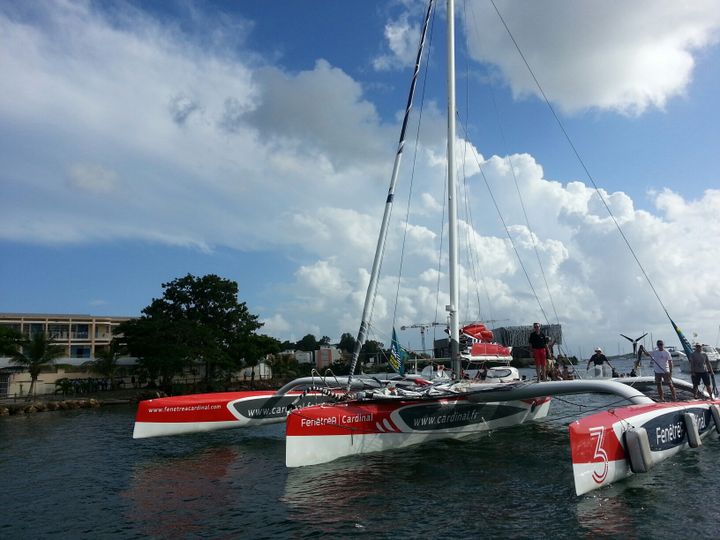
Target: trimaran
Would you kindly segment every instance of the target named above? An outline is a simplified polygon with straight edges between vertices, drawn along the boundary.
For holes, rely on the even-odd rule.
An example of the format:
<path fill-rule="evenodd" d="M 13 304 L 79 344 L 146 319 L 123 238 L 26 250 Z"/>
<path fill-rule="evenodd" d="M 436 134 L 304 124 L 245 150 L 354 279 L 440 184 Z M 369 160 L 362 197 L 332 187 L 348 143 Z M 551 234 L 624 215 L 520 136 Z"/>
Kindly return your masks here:
<path fill-rule="evenodd" d="M 254 391 L 201 394 L 153 399 L 139 403 L 133 437 L 139 438 L 286 422 L 286 466 L 295 467 L 325 463 L 338 458 L 407 447 L 438 439 L 458 439 L 482 432 L 516 425 L 547 417 L 552 396 L 587 393 L 615 394 L 633 404 L 578 419 L 569 426 L 575 488 L 579 495 L 639 472 L 647 472 L 652 466 L 686 448 L 699 446 L 703 437 L 714 431 L 720 432 L 720 400 L 657 403 L 637 389 L 654 385 L 653 378 L 643 377 L 612 380 L 533 381 L 493 382 L 459 379 L 428 381 L 418 376 L 375 377 L 354 375 L 361 348 L 366 340 L 402 152 L 407 124 L 432 7 L 431 0 L 427 11 L 393 171 L 349 377 L 310 377 L 298 379 L 275 391 Z M 452 373 L 461 374 L 458 277 L 457 210 L 455 164 L 454 0 L 447 0 L 447 67 L 448 97 L 447 173 L 450 303 L 447 307 Z M 676 386 L 683 387 L 689 383 L 675 379 Z"/>

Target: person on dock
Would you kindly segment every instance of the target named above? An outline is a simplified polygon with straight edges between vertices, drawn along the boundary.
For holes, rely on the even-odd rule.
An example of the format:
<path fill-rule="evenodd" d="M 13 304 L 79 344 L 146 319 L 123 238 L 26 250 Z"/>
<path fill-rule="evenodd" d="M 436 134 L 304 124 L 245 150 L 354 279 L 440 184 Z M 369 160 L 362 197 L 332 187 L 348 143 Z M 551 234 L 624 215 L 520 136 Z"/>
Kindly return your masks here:
<path fill-rule="evenodd" d="M 712 400 L 713 394 L 713 388 L 710 381 L 713 371 L 707 354 L 702 351 L 702 345 L 697 342 L 692 353 L 688 358 L 691 370 L 691 377 L 693 385 L 693 392 L 696 399 L 699 397 L 699 385 L 702 380 L 705 390 Z"/>
<path fill-rule="evenodd" d="M 675 389 L 672 380 L 672 371 L 673 365 L 670 353 L 664 349 L 664 341 L 658 340 L 656 349 L 650 352 L 644 351 L 645 355 L 650 357 L 653 366 L 655 377 L 655 381 L 660 402 L 664 400 L 664 395 L 662 385 L 665 381 L 669 386 L 673 400 L 677 400 Z"/>
<path fill-rule="evenodd" d="M 615 369 L 610 362 L 607 357 L 603 354 L 602 349 L 599 347 L 595 349 L 594 353 L 589 360 L 587 366 L 586 371 L 588 371 L 592 362 L 597 369 L 599 366 L 599 370 L 602 375 L 603 369 L 603 365 L 606 364 L 615 372 Z"/>
<path fill-rule="evenodd" d="M 530 334 L 529 338 L 529 342 L 535 365 L 538 382 L 547 380 L 547 362 L 548 352 L 547 347 L 550 339 L 542 332 L 540 323 L 536 322 L 533 325 L 533 330 Z"/>

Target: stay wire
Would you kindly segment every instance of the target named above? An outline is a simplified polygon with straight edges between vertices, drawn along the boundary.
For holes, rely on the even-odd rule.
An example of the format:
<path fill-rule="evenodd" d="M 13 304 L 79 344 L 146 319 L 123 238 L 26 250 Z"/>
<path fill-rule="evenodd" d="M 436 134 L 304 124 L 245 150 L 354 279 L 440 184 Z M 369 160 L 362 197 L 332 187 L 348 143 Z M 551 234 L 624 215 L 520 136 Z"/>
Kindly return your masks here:
<path fill-rule="evenodd" d="M 552 310 L 555 317 L 555 322 L 560 326 L 560 321 L 553 297 L 539 253 L 536 235 L 530 222 L 511 156 L 509 151 L 509 147 L 501 119 L 500 111 L 496 99 L 495 94 L 490 87 L 491 98 L 503 146 L 506 148 L 507 160 L 514 182 L 517 191 L 521 209 L 529 232 L 531 241 L 538 265 Z M 475 11 L 471 9 L 471 13 L 475 23 L 471 28 L 477 28 L 477 20 Z M 562 353 L 563 347 L 559 343 L 558 347 Z M 550 320 L 546 318 L 545 322 L 550 325 Z"/>
<path fill-rule="evenodd" d="M 498 217 L 502 224 L 507 237 L 514 252 L 540 310 L 545 320 L 549 319 L 539 299 L 539 297 L 533 285 L 526 267 L 509 230 L 509 227 L 503 216 L 488 180 L 485 174 L 476 151 L 472 152 L 481 175 L 486 186 L 492 202 L 498 215 Z M 465 131 L 465 136 L 467 140 L 466 126 L 460 123 Z"/>
<path fill-rule="evenodd" d="M 598 196 L 620 234 L 627 247 L 638 266 L 667 317 L 671 319 L 666 307 L 659 295 L 623 230 L 610 208 L 607 202 L 576 147 L 552 105 L 515 38 L 495 3 L 494 0 L 490 0 L 491 3 L 536 85 L 552 115 L 556 121 L 565 138 L 589 180 L 593 186 Z"/>
<path fill-rule="evenodd" d="M 427 86 L 427 80 L 430 67 L 430 54 L 425 54 L 425 67 L 418 114 L 418 122 L 416 131 L 413 160 L 411 169 L 409 187 L 405 217 L 405 223 L 401 247 L 396 291 L 392 321 L 392 326 L 395 327 L 397 313 L 397 309 L 404 264 L 404 256 L 408 231 L 409 227 L 410 212 L 418 155 L 420 132 L 422 125 L 425 98 Z M 430 27 L 427 51 L 431 49 L 434 35 L 435 10 L 431 10 L 433 12 L 428 14 Z M 433 3 L 431 1 L 429 9 L 432 9 Z M 420 47 L 424 47 L 422 41 Z"/>
<path fill-rule="evenodd" d="M 477 314 L 478 320 L 483 320 L 482 305 L 480 298 L 480 289 L 477 283 L 480 283 L 487 299 L 487 306 L 488 320 L 494 320 L 491 300 L 485 277 L 485 273 L 480 260 L 480 255 L 478 246 L 470 203 L 469 188 L 465 166 L 467 154 L 467 140 L 464 140 L 463 149 L 462 169 L 461 176 L 463 180 L 464 202 L 465 210 L 469 227 L 465 227 L 468 262 L 473 280 L 478 312 Z M 469 99 L 470 93 L 470 71 L 469 54 L 465 54 L 465 73 L 465 101 L 466 125 L 469 121 L 470 113 L 470 103 Z M 467 21 L 467 1 L 463 1 L 463 8 L 464 16 Z M 466 303 L 469 307 L 470 292 L 467 292 Z M 469 309 L 465 309 L 465 313 L 469 313 Z"/>

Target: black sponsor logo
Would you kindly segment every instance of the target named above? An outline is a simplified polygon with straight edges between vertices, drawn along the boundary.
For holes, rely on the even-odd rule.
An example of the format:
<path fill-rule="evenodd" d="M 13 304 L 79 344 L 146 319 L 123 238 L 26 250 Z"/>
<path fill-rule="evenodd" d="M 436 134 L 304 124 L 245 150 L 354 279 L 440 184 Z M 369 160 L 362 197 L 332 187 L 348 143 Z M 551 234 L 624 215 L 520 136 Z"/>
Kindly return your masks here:
<path fill-rule="evenodd" d="M 421 431 L 444 430 L 492 421 L 519 413 L 525 409 L 508 405 L 459 403 L 450 405 L 435 403 L 408 407 L 398 411 L 402 420 L 414 430 Z"/>
<path fill-rule="evenodd" d="M 249 419 L 266 419 L 284 417 L 287 415 L 288 407 L 298 401 L 298 404 L 304 406 L 317 404 L 326 402 L 331 399 L 327 396 L 318 394 L 318 395 L 309 394 L 303 397 L 299 400 L 297 395 L 291 396 L 284 395 L 280 396 L 272 396 L 266 397 L 262 396 L 257 398 L 239 401 L 232 404 L 233 409 L 239 414 Z"/>
<path fill-rule="evenodd" d="M 683 444 L 687 442 L 687 438 L 683 416 L 684 412 L 694 413 L 699 432 L 703 434 L 711 424 L 711 414 L 709 409 L 697 408 L 691 408 L 667 413 L 646 422 L 643 426 L 646 430 L 648 435 L 650 447 L 652 451 L 658 451 L 667 450 Z"/>

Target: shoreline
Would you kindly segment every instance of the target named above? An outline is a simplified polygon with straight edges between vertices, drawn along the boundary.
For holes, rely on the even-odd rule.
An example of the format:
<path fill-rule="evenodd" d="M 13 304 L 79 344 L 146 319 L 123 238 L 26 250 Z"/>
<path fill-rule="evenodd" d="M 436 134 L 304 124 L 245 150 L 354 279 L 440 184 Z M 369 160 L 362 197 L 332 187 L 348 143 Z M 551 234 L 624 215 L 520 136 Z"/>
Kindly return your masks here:
<path fill-rule="evenodd" d="M 106 405 L 119 404 L 127 404 L 131 403 L 131 399 L 119 399 L 99 400 L 95 398 L 84 398 L 82 399 L 58 400 L 47 401 L 35 400 L 29 402 L 0 404 L 0 417 L 5 416 L 20 416 L 42 412 L 47 412 L 61 410 L 70 410 L 77 409 L 98 408 Z"/>
<path fill-rule="evenodd" d="M 117 405 L 135 404 L 141 401 L 163 397 L 170 395 L 160 389 L 145 388 L 127 389 L 103 391 L 80 396 L 62 396 L 54 394 L 38 395 L 28 401 L 26 397 L 8 398 L 0 398 L 0 417 L 9 416 L 19 416 L 44 412 L 51 412 L 61 410 L 88 409 Z M 257 381 L 235 385 L 230 389 L 217 390 L 213 392 L 198 392 L 198 388 L 187 388 L 171 395 L 181 395 L 199 393 L 208 393 L 276 388 L 278 384 L 282 386 L 284 379 L 271 381 Z"/>

